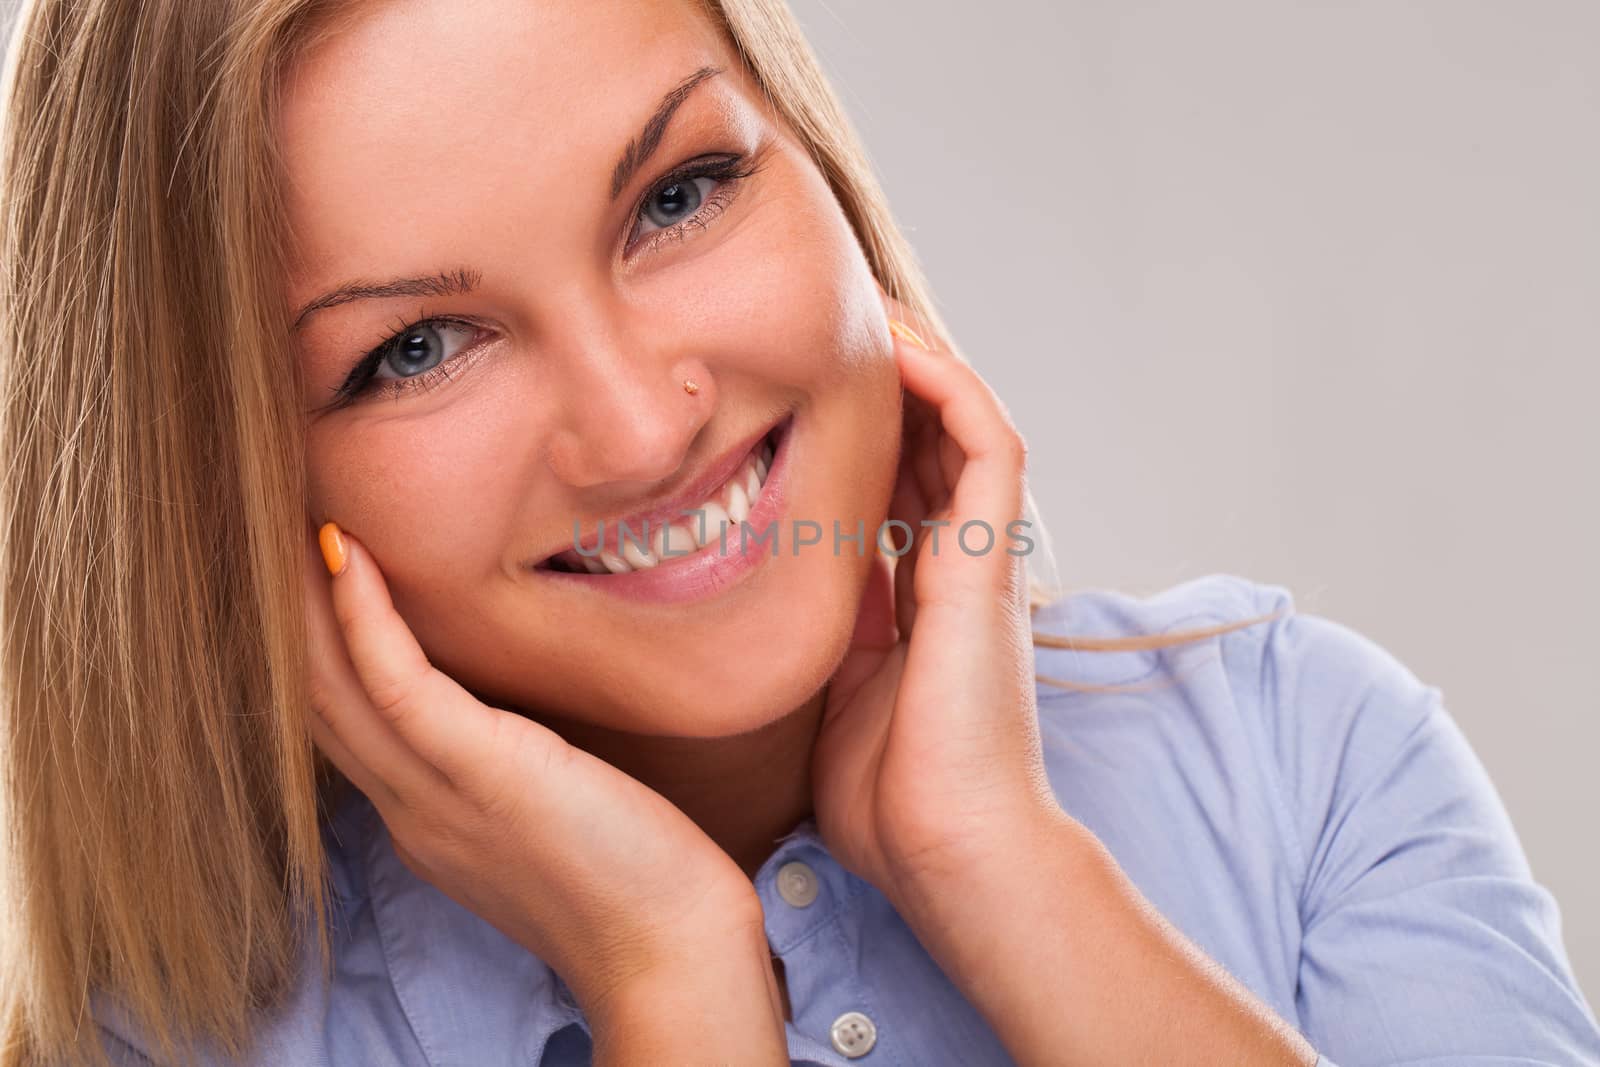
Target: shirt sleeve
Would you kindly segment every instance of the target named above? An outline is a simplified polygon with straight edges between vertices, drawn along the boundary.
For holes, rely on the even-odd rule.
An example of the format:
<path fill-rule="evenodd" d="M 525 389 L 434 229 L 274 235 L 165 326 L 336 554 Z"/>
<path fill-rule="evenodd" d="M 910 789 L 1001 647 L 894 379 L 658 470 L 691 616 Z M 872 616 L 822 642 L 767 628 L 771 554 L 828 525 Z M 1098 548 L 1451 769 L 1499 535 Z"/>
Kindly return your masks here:
<path fill-rule="evenodd" d="M 1303 1032 L 1324 1057 L 1318 1065 L 1600 1064 L 1600 1029 L 1577 984 L 1562 943 L 1557 902 L 1534 878 L 1503 804 L 1479 760 L 1444 705 L 1440 689 L 1424 684 L 1389 652 L 1350 628 L 1320 616 L 1296 613 L 1282 587 L 1266 587 L 1259 610 L 1291 609 L 1268 627 L 1261 659 L 1261 709 L 1292 841 L 1299 847 L 1301 941 L 1297 1001 Z"/>

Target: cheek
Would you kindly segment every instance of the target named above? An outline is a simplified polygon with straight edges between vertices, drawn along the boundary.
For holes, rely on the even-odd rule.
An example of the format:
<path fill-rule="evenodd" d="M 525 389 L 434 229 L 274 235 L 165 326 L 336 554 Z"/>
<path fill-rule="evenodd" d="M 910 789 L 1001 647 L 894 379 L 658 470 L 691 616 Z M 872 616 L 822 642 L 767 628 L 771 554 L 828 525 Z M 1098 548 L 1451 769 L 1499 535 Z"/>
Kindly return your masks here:
<path fill-rule="evenodd" d="M 857 379 L 893 372 L 887 330 L 874 279 L 844 217 L 818 175 L 815 189 L 765 197 L 732 237 L 705 260 L 704 276 L 698 277 L 690 320 L 682 320 L 686 335 L 709 340 L 724 369 L 811 396 L 865 384 Z"/>
<path fill-rule="evenodd" d="M 880 290 L 846 220 L 818 175 L 815 189 L 765 201 L 721 252 L 719 267 L 728 275 L 702 310 L 702 336 L 714 339 L 723 368 L 749 372 L 761 387 L 778 386 L 807 409 L 812 436 L 807 445 L 808 466 L 795 474 L 797 517 L 828 523 L 837 516 L 849 523 L 887 506 L 901 442 L 901 384 Z"/>
<path fill-rule="evenodd" d="M 335 520 L 361 538 L 380 563 L 397 601 L 409 594 L 426 596 L 446 575 L 453 582 L 476 567 L 494 569 L 508 516 L 494 513 L 518 499 L 512 484 L 518 475 L 503 455 L 518 410 L 509 393 L 490 393 L 471 404 L 471 419 L 453 418 L 448 409 L 432 410 L 426 418 L 350 420 L 336 427 L 314 428 L 307 434 L 308 477 L 313 518 Z M 437 432 L 441 424 L 451 427 L 448 433 Z"/>

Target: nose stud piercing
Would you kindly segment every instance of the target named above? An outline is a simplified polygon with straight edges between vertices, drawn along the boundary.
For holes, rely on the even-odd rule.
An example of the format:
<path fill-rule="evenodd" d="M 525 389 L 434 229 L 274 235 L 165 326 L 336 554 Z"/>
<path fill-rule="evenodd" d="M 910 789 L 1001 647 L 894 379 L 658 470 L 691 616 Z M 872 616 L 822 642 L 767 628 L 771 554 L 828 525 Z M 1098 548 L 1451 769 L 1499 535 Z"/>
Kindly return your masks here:
<path fill-rule="evenodd" d="M 700 388 L 697 382 L 691 378 L 686 378 L 683 383 L 683 387 L 686 393 L 692 396 L 697 394 Z"/>

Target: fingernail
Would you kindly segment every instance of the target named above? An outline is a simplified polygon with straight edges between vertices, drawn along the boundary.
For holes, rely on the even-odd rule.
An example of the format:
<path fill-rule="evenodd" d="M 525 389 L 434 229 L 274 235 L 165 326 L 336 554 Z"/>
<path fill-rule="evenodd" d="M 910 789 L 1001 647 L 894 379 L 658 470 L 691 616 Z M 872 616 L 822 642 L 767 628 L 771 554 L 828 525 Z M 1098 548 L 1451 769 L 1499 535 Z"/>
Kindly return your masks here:
<path fill-rule="evenodd" d="M 337 576 L 345 568 L 348 558 L 347 548 L 341 531 L 335 522 L 329 521 L 319 529 L 319 543 L 325 563 L 331 575 Z"/>
<path fill-rule="evenodd" d="M 893 334 L 924 350 L 930 350 L 929 346 L 917 333 L 904 323 L 896 319 L 890 319 L 888 324 Z"/>

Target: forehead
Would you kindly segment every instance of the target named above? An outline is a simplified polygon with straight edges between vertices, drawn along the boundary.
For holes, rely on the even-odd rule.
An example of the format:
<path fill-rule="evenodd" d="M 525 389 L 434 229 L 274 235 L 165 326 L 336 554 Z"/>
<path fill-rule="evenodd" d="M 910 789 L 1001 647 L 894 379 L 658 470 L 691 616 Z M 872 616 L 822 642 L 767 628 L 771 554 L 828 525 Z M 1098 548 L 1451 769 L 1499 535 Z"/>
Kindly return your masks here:
<path fill-rule="evenodd" d="M 737 57 L 693 0 L 397 0 L 366 6 L 284 71 L 278 129 L 296 279 L 350 260 L 353 252 L 392 263 L 396 249 L 383 248 L 385 229 L 399 242 L 419 237 L 414 227 L 458 234 L 485 226 L 483 207 L 503 207 L 525 190 L 530 201 L 560 189 L 568 196 L 607 197 L 616 158 L 666 92 L 705 65 L 727 70 L 695 90 L 673 124 L 704 124 L 709 115 L 737 122 L 744 76 Z"/>

